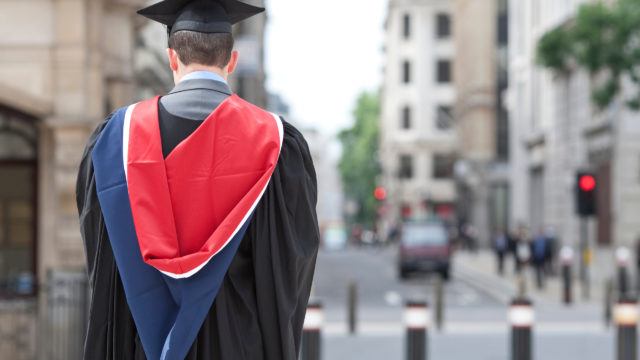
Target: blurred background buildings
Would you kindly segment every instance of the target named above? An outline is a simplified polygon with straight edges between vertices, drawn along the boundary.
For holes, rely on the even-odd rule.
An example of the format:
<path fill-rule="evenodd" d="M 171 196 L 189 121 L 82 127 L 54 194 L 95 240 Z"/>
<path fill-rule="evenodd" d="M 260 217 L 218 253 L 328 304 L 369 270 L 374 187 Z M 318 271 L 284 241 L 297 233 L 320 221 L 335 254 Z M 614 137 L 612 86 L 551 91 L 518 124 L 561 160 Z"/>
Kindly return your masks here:
<path fill-rule="evenodd" d="M 381 103 L 382 109 L 380 120 L 380 159 L 382 174 L 382 183 L 388 191 L 389 216 L 383 217 L 381 231 L 385 233 L 403 218 L 414 216 L 424 216 L 433 211 L 446 218 L 452 218 L 456 194 L 454 179 L 454 166 L 458 144 L 453 121 L 453 110 L 456 94 L 453 80 L 455 48 L 452 33 L 453 3 L 447 0 L 431 1 L 397 1 L 390 1 L 385 27 L 386 31 L 385 53 L 386 61 Z"/>
<path fill-rule="evenodd" d="M 574 214 L 573 188 L 575 181 L 575 174 L 578 169 L 588 169 L 596 172 L 598 181 L 598 207 L 596 219 L 590 223 L 591 242 L 603 245 L 634 245 L 640 234 L 640 228 L 636 216 L 640 206 L 640 183 L 638 179 L 640 172 L 640 141 L 640 124 L 635 113 L 626 108 L 623 100 L 617 100 L 602 111 L 597 111 L 591 102 L 592 84 L 598 81 L 583 70 L 575 67 L 563 75 L 554 74 L 535 65 L 536 44 L 543 34 L 570 21 L 575 16 L 582 1 L 560 2 L 527 1 L 511 1 L 511 26 L 512 38 L 509 69 L 510 77 L 508 96 L 514 124 L 511 129 L 512 167 L 510 175 L 513 192 L 511 204 L 513 221 L 529 223 L 533 229 L 551 225 L 565 243 L 578 244 L 579 219 Z M 623 87 L 623 96 L 632 90 L 627 82 Z"/>
<path fill-rule="evenodd" d="M 577 244 L 579 239 L 579 218 L 575 212 L 574 189 L 576 172 L 581 169 L 596 171 L 598 180 L 598 214 L 589 225 L 590 243 L 634 245 L 640 231 L 633 218 L 639 199 L 637 121 L 621 99 L 616 101 L 600 112 L 591 104 L 592 79 L 586 71 L 576 67 L 567 74 L 559 75 L 541 67 L 535 59 L 538 40 L 547 32 L 572 21 L 583 1 L 561 2 L 529 1 L 390 1 L 386 21 L 385 72 L 382 94 L 381 135 L 380 143 L 381 183 L 388 191 L 389 215 L 380 220 L 385 229 L 403 217 L 429 213 L 455 219 L 461 230 L 468 224 L 481 244 L 489 245 L 495 232 L 525 226 L 533 233 L 552 232 L 568 244 Z M 627 81 L 622 92 L 628 94 L 633 91 Z"/>
<path fill-rule="evenodd" d="M 19 273 L 28 273 L 43 280 L 48 268 L 59 266 L 82 268 L 84 259 L 83 250 L 77 230 L 77 211 L 75 205 L 75 179 L 77 168 L 88 134 L 110 109 L 130 102 L 135 92 L 133 57 L 135 24 L 132 12 L 142 2 L 106 1 L 5 1 L 1 3 L 3 19 L 0 23 L 0 102 L 2 106 L 2 120 L 0 150 L 2 165 L 0 171 L 6 193 L 0 201 L 0 220 L 4 226 L 2 245 L 10 245 L 12 252 L 0 252 L 1 289 L 5 289 Z"/>
<path fill-rule="evenodd" d="M 456 46 L 455 70 L 454 74 L 457 95 L 454 117 L 459 140 L 459 155 L 455 166 L 459 195 L 457 205 L 457 218 L 463 232 L 470 232 L 479 244 L 488 245 L 498 229 L 507 229 L 509 225 L 507 205 L 509 190 L 507 171 L 508 149 L 504 147 L 508 118 L 502 103 L 502 92 L 506 86 L 506 73 L 504 65 L 508 36 L 506 25 L 506 1 L 475 1 L 455 0 L 455 20 L 454 34 Z"/>
<path fill-rule="evenodd" d="M 491 236 L 497 228 L 509 228 L 508 203 L 509 199 L 508 168 L 508 116 L 503 104 L 502 93 L 507 85 L 506 57 L 507 41 L 507 1 L 391 1 L 389 3 L 386 25 L 386 63 L 382 97 L 380 160 L 382 168 L 382 183 L 388 191 L 389 216 L 381 220 L 384 231 L 404 217 L 434 215 L 459 225 L 460 230 L 473 232 L 481 243 L 488 244 Z"/>
<path fill-rule="evenodd" d="M 39 290 L 45 288 L 53 270 L 71 270 L 81 273 L 84 266 L 83 246 L 79 236 L 75 195 L 75 180 L 78 166 L 88 135 L 112 108 L 131 102 L 135 95 L 134 58 L 136 23 L 133 12 L 144 1 L 91 0 L 43 1 L 4 1 L 0 3 L 0 180 L 0 293 L 3 299 L 22 298 L 27 300 L 15 309 L 11 309 L 11 301 L 3 305 L 11 310 L 1 312 L 0 333 L 3 337 L 19 341 L 0 341 L 0 351 L 3 357 L 28 360 L 35 355 L 34 333 L 37 313 L 41 324 L 47 323 L 54 332 L 60 324 L 47 321 L 45 296 L 40 297 L 40 311 L 36 311 Z M 13 316 L 14 321 L 8 321 L 7 316 Z"/>

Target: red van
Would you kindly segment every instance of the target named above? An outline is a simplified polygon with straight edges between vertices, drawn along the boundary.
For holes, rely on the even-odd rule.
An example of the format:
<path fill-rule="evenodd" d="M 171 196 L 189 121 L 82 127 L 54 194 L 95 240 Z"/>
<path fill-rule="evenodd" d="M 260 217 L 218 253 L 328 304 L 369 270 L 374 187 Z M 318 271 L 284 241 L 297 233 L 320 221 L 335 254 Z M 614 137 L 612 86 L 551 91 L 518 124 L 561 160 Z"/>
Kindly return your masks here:
<path fill-rule="evenodd" d="M 452 248 L 448 232 L 445 226 L 441 221 L 435 221 L 413 222 L 407 222 L 403 224 L 400 236 L 400 241 L 398 259 L 398 272 L 401 279 L 405 279 L 412 273 L 439 273 L 443 279 L 448 280 L 450 275 Z"/>

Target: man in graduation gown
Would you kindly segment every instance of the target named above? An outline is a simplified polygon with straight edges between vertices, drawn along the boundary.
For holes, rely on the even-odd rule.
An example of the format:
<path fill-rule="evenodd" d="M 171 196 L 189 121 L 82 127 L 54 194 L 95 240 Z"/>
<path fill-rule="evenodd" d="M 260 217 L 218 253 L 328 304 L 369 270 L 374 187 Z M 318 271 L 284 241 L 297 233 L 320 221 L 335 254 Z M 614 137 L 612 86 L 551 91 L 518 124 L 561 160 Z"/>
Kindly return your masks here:
<path fill-rule="evenodd" d="M 232 93 L 225 80 L 236 66 L 238 55 L 232 48 L 231 25 L 265 10 L 234 0 L 164 0 L 138 12 L 167 26 L 169 37 L 168 58 L 177 85 L 168 95 L 147 100 L 114 111 L 92 134 L 82 160 L 77 181 L 77 199 L 92 295 L 84 353 L 84 359 L 137 359 L 295 360 L 299 351 L 302 326 L 311 287 L 319 239 L 315 206 L 317 197 L 315 172 L 307 144 L 301 134 L 284 120 L 247 102 Z"/>

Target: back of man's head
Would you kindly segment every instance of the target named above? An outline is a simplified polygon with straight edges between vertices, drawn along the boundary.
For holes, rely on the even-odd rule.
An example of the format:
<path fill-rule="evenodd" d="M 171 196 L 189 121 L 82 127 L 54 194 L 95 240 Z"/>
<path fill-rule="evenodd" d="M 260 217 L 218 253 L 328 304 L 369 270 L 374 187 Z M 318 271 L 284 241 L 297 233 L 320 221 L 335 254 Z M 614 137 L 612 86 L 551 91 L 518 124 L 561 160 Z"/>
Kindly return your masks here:
<path fill-rule="evenodd" d="M 169 36 L 169 48 L 173 49 L 177 53 L 180 60 L 186 66 L 194 64 L 223 68 L 229 63 L 233 49 L 234 41 L 232 34 L 228 33 L 204 33 L 184 30 L 175 32 Z"/>

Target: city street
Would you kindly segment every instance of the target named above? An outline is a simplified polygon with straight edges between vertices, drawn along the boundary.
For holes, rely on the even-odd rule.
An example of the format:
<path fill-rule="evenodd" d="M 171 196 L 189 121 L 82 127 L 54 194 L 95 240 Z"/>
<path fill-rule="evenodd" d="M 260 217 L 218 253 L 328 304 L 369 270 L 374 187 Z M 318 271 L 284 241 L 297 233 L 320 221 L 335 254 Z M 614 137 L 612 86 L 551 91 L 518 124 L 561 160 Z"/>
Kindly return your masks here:
<path fill-rule="evenodd" d="M 149 359 L 404 360 L 640 360 L 640 0 L 380 0 L 322 1 L 320 7 L 296 0 L 0 0 L 0 247 L 0 360 L 114 360 L 144 357 Z M 410 274 L 416 270 L 434 270 L 434 274 Z"/>
<path fill-rule="evenodd" d="M 398 281 L 395 263 L 395 249 L 361 248 L 335 252 L 321 252 L 318 258 L 314 296 L 324 304 L 325 312 L 323 358 L 327 360 L 342 359 L 402 359 L 404 350 L 404 331 L 401 319 L 404 301 L 408 299 L 427 300 L 433 305 L 434 278 L 415 277 L 405 282 Z M 439 332 L 431 327 L 429 338 L 430 359 L 462 360 L 467 359 L 494 360 L 509 359 L 509 329 L 506 321 L 507 305 L 504 300 L 510 298 L 512 294 L 497 296 L 496 289 L 508 289 L 496 283 L 495 289 L 487 289 L 469 279 L 485 276 L 481 271 L 468 275 L 469 267 L 462 269 L 454 268 L 452 280 L 445 285 L 445 320 L 443 330 Z M 534 358 L 539 359 L 563 359 L 600 360 L 613 359 L 614 349 L 613 330 L 606 330 L 601 319 L 602 310 L 597 304 L 581 303 L 570 308 L 549 301 L 535 308 L 536 322 L 534 328 Z M 358 284 L 358 320 L 356 336 L 347 333 L 347 293 L 348 283 L 353 280 Z"/>

